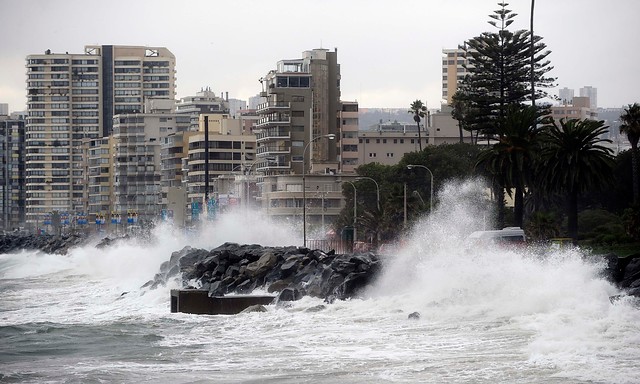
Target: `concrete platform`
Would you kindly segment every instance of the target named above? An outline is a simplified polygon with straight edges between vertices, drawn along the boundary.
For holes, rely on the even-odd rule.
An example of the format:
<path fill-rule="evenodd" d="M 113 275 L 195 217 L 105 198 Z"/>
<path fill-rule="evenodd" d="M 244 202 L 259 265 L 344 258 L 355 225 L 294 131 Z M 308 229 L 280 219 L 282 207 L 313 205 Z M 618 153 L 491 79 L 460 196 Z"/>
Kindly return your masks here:
<path fill-rule="evenodd" d="M 272 303 L 276 296 L 269 295 L 237 295 L 209 297 L 207 290 L 187 289 L 189 290 L 176 290 L 171 290 L 171 312 L 175 313 L 179 312 L 183 313 L 216 315 L 223 314 L 230 315 L 237 314 L 249 307 L 255 305 L 267 305 Z"/>

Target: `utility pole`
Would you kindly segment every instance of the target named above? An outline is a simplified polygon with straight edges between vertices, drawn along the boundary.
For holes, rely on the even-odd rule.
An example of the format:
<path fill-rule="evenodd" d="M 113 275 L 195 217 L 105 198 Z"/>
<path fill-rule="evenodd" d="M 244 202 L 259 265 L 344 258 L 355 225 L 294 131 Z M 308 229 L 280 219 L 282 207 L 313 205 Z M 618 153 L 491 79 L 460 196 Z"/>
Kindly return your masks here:
<path fill-rule="evenodd" d="M 205 130 L 204 134 L 205 166 L 205 173 L 204 175 L 205 179 L 205 183 L 204 200 L 203 204 L 208 204 L 209 184 L 209 136 L 208 117 L 206 114 L 204 117 L 204 130 Z"/>

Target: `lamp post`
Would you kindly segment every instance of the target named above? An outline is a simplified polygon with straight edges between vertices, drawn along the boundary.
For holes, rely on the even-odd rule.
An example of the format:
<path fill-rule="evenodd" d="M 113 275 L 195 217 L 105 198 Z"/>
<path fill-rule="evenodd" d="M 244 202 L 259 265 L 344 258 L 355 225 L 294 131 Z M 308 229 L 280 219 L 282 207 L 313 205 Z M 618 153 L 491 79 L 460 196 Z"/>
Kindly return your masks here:
<path fill-rule="evenodd" d="M 377 208 L 379 212 L 380 210 L 380 192 L 379 185 L 376 180 L 370 177 L 365 177 L 364 176 L 356 178 L 356 180 L 369 180 L 374 182 L 376 186 L 377 196 Z"/>
<path fill-rule="evenodd" d="M 429 168 L 423 165 L 419 165 L 411 164 L 406 166 L 410 170 L 415 167 L 419 168 L 423 168 L 427 170 L 429 173 L 431 178 L 430 179 L 430 214 L 432 213 L 433 207 L 433 174 Z"/>
<path fill-rule="evenodd" d="M 306 152 L 309 146 L 315 141 L 321 138 L 327 137 L 331 140 L 335 138 L 335 134 L 328 134 L 326 135 L 316 136 L 309 141 L 306 145 L 303 150 L 303 167 L 302 178 L 303 200 L 303 246 L 306 247 Z"/>
<path fill-rule="evenodd" d="M 355 245 L 357 237 L 356 236 L 357 233 L 356 229 L 357 219 L 357 190 L 355 184 L 349 181 L 345 180 L 345 182 L 350 183 L 354 190 L 354 196 L 353 217 L 353 244 Z"/>

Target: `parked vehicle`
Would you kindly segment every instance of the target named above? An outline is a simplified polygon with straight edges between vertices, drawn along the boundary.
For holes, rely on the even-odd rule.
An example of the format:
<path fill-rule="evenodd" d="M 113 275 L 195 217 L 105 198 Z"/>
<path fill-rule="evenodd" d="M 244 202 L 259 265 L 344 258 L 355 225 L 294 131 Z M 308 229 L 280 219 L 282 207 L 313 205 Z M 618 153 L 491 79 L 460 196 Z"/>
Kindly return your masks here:
<path fill-rule="evenodd" d="M 507 227 L 501 230 L 477 231 L 472 233 L 468 238 L 469 242 L 474 245 L 487 245 L 491 244 L 513 246 L 524 245 L 526 242 L 526 237 L 523 229 L 519 227 Z"/>

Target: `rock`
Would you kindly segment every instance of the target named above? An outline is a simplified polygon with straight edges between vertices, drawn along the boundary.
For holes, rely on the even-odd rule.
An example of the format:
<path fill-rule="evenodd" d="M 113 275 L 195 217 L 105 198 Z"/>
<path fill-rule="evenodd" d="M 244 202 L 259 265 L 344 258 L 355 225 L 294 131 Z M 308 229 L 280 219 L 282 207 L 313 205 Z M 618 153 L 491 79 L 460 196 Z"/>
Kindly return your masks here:
<path fill-rule="evenodd" d="M 319 312 L 326 309 L 326 306 L 322 305 L 319 305 L 312 307 L 305 310 L 305 312 L 313 313 L 318 312 Z"/>
<path fill-rule="evenodd" d="M 277 297 L 276 300 L 277 302 L 284 301 L 296 301 L 303 297 L 301 293 L 298 289 L 294 288 L 284 288 Z"/>
<path fill-rule="evenodd" d="M 253 305 L 246 308 L 239 313 L 246 313 L 263 312 L 267 312 L 267 310 L 265 306 L 263 305 L 258 305 Z"/>
<path fill-rule="evenodd" d="M 420 319 L 420 313 L 418 312 L 413 312 L 408 315 L 408 319 L 416 320 Z"/>
<path fill-rule="evenodd" d="M 275 265 L 277 261 L 277 255 L 272 252 L 267 251 L 256 261 L 247 265 L 246 271 L 250 276 L 255 277 L 265 273 Z"/>
<path fill-rule="evenodd" d="M 280 292 L 281 291 L 286 288 L 287 288 L 290 283 L 289 281 L 283 280 L 279 280 L 270 284 L 267 290 L 268 293 Z"/>

